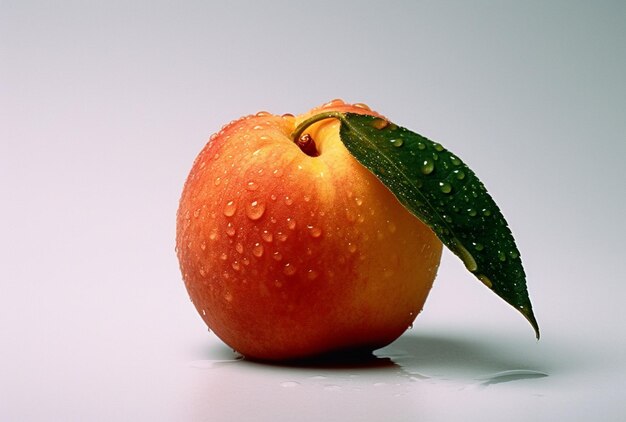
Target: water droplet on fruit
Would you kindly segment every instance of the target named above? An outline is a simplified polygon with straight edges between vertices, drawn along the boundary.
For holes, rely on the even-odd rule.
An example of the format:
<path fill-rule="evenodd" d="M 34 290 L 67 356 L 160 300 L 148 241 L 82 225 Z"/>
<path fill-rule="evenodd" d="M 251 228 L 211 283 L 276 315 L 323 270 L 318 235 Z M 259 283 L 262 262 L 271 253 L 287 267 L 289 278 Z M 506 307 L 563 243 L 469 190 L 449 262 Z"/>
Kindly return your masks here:
<path fill-rule="evenodd" d="M 449 183 L 445 182 L 439 182 L 439 185 L 441 192 L 448 194 L 449 193 L 452 191 L 452 187 Z"/>
<path fill-rule="evenodd" d="M 311 198 L 309 195 L 304 195 L 303 199 L 305 202 L 309 202 Z"/>
<path fill-rule="evenodd" d="M 348 251 L 351 253 L 355 253 L 357 251 L 357 247 L 356 244 L 349 242 L 348 245 Z"/>
<path fill-rule="evenodd" d="M 228 302 L 232 302 L 233 298 L 232 294 L 230 292 L 226 292 L 224 295 L 224 299 Z"/>
<path fill-rule="evenodd" d="M 244 250 L 244 248 L 242 244 L 243 243 L 237 243 L 236 246 L 236 251 L 240 254 L 242 254 Z"/>
<path fill-rule="evenodd" d="M 381 130 L 388 126 L 390 124 L 389 123 L 386 119 L 380 118 L 376 118 L 371 122 L 371 126 L 375 128 L 376 129 Z"/>
<path fill-rule="evenodd" d="M 220 259 L 223 261 L 227 260 L 228 257 L 226 253 L 221 253 L 220 255 Z"/>
<path fill-rule="evenodd" d="M 218 177 L 214 180 L 214 185 L 217 186 L 221 183 L 221 179 L 222 178 Z"/>
<path fill-rule="evenodd" d="M 455 170 L 454 173 L 455 174 L 457 179 L 459 180 L 463 180 L 465 177 L 465 173 L 463 171 L 459 170 Z"/>
<path fill-rule="evenodd" d="M 435 150 L 439 152 L 443 151 L 444 148 L 443 148 L 441 144 L 437 143 L 434 143 L 433 146 Z"/>
<path fill-rule="evenodd" d="M 227 202 L 224 208 L 224 215 L 228 217 L 229 217 L 233 216 L 236 210 L 236 203 L 232 200 L 231 200 Z"/>
<path fill-rule="evenodd" d="M 286 263 L 283 269 L 283 273 L 288 276 L 291 276 L 295 274 L 297 270 L 295 266 L 289 263 Z"/>
<path fill-rule="evenodd" d="M 285 196 L 284 203 L 285 201 L 285 204 L 289 206 L 293 204 L 293 199 L 288 196 Z"/>
<path fill-rule="evenodd" d="M 367 104 L 363 103 L 357 103 L 353 104 L 354 107 L 369 111 L 371 111 L 371 109 Z"/>
<path fill-rule="evenodd" d="M 398 139 L 394 139 L 390 140 L 391 144 L 396 147 L 400 147 L 403 146 L 404 142 L 403 139 L 399 138 Z"/>
<path fill-rule="evenodd" d="M 287 225 L 290 230 L 295 230 L 296 226 L 296 223 L 295 219 L 291 218 L 287 218 Z"/>
<path fill-rule="evenodd" d="M 236 231 L 232 223 L 229 222 L 227 225 L 226 231 L 227 235 L 231 237 L 234 236 Z"/>
<path fill-rule="evenodd" d="M 504 252 L 500 251 L 498 251 L 498 259 L 502 262 L 506 261 L 506 256 Z"/>
<path fill-rule="evenodd" d="M 357 198 L 356 196 L 355 201 L 357 205 L 357 206 L 361 206 L 363 203 L 363 202 L 362 198 L 358 197 Z"/>
<path fill-rule="evenodd" d="M 282 259 L 282 254 L 279 252 L 277 251 L 272 254 L 272 258 L 277 261 L 281 261 Z"/>
<path fill-rule="evenodd" d="M 252 220 L 257 220 L 263 216 L 265 209 L 265 205 L 261 202 L 257 200 L 254 200 L 246 206 L 246 213 L 248 217 Z"/>
<path fill-rule="evenodd" d="M 276 233 L 276 237 L 278 241 L 283 242 L 284 242 L 287 240 L 288 236 L 287 234 L 279 231 L 279 232 Z"/>
<path fill-rule="evenodd" d="M 255 116 L 258 117 L 262 117 L 269 116 L 272 114 L 266 111 L 260 111 L 258 112 L 257 112 Z"/>
<path fill-rule="evenodd" d="M 450 156 L 450 161 L 451 161 L 453 165 L 457 166 L 461 164 L 461 162 L 458 158 L 454 156 Z"/>
<path fill-rule="evenodd" d="M 240 270 L 240 266 L 239 262 L 235 260 L 235 261 L 232 262 L 231 267 L 234 269 L 232 270 L 238 271 Z"/>
<path fill-rule="evenodd" d="M 476 243 L 474 246 L 477 251 L 482 251 L 484 248 L 484 246 L 480 243 Z"/>
<path fill-rule="evenodd" d="M 345 105 L 345 103 L 342 99 L 336 98 L 322 105 L 322 108 L 328 108 L 340 106 Z"/>
<path fill-rule="evenodd" d="M 425 159 L 422 164 L 420 168 L 420 170 L 424 175 L 428 175 L 432 173 L 434 169 L 434 164 L 432 160 L 426 159 Z"/>
<path fill-rule="evenodd" d="M 262 238 L 265 242 L 270 243 L 273 241 L 273 237 L 272 233 L 267 230 L 264 230 L 261 236 Z"/>
<path fill-rule="evenodd" d="M 318 273 L 314 270 L 310 269 L 307 272 L 307 277 L 309 280 L 313 280 L 317 278 L 318 277 Z"/>
<path fill-rule="evenodd" d="M 321 228 L 313 226 L 314 225 L 309 225 L 307 226 L 310 236 L 314 238 L 318 238 L 321 236 L 322 232 Z"/>
<path fill-rule="evenodd" d="M 423 150 L 427 147 L 426 146 L 423 142 L 419 141 L 418 140 L 417 147 L 419 150 Z"/>
<path fill-rule="evenodd" d="M 256 182 L 252 181 L 248 181 L 246 185 L 246 189 L 250 191 L 254 191 L 258 189 L 259 185 Z"/>
<path fill-rule="evenodd" d="M 513 259 L 519 258 L 517 257 L 519 256 L 517 252 L 518 251 L 513 250 L 512 249 L 509 253 L 509 256 Z"/>
<path fill-rule="evenodd" d="M 255 244 L 252 249 L 252 251 L 253 255 L 259 258 L 263 255 L 264 252 L 264 248 L 262 244 L 260 243 L 255 243 Z"/>
<path fill-rule="evenodd" d="M 218 236 L 217 230 L 214 228 L 210 231 L 209 235 L 209 239 L 212 240 L 216 240 Z"/>
<path fill-rule="evenodd" d="M 279 177 L 282 176 L 283 172 L 281 168 L 275 168 L 272 173 L 275 177 Z"/>
<path fill-rule="evenodd" d="M 471 208 L 470 207 L 467 211 L 469 215 L 473 217 L 477 215 L 477 211 L 475 209 Z"/>
<path fill-rule="evenodd" d="M 204 250 L 202 251 L 206 250 L 206 244 L 203 240 L 200 245 L 201 250 Z"/>
<path fill-rule="evenodd" d="M 482 212 L 484 216 L 489 216 L 491 215 L 491 211 L 487 209 L 483 209 Z"/>

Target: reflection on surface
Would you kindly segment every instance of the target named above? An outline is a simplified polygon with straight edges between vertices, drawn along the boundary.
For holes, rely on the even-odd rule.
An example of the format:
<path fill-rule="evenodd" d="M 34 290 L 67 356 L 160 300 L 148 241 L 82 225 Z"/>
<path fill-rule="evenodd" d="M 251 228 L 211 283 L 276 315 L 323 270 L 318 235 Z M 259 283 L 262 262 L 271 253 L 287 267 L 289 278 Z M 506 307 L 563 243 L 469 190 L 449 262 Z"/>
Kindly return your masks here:
<path fill-rule="evenodd" d="M 213 359 L 203 359 L 190 362 L 191 367 L 199 369 L 218 369 L 238 363 L 237 368 L 251 371 L 287 375 L 276 382 L 280 387 L 292 389 L 297 387 L 316 385 L 327 391 L 337 391 L 347 388 L 358 391 L 366 385 L 378 388 L 391 385 L 398 387 L 406 384 L 418 382 L 435 383 L 453 383 L 472 386 L 488 386 L 507 382 L 543 378 L 549 374 L 541 369 L 543 359 L 533 359 L 523 345 L 515 342 L 521 340 L 497 338 L 481 335 L 470 337 L 464 334 L 448 332 L 440 335 L 425 333 L 407 333 L 390 345 L 371 353 L 355 353 L 347 352 L 288 362 L 260 362 L 246 359 L 222 346 L 212 349 L 210 354 Z"/>
<path fill-rule="evenodd" d="M 527 370 L 510 370 L 508 371 L 504 371 L 483 377 L 479 378 L 479 380 L 484 380 L 479 384 L 486 387 L 490 385 L 513 381 L 521 380 L 526 379 L 541 378 L 549 376 L 547 374 L 539 371 Z"/>
<path fill-rule="evenodd" d="M 554 356 L 563 356 L 562 349 L 550 354 L 526 337 L 491 333 L 486 331 L 468 333 L 440 328 L 436 330 L 415 332 L 409 331 L 389 346 L 368 354 L 353 354 L 347 353 L 294 362 L 270 363 L 250 361 L 235 354 L 217 339 L 213 339 L 188 366 L 194 381 L 187 401 L 192 420 L 240 420 L 273 415 L 279 403 L 298 403 L 297 407 L 280 407 L 285 413 L 281 420 L 292 420 L 304 413 L 329 412 L 326 416 L 332 415 L 331 420 L 382 420 L 393 415 L 400 417 L 414 415 L 417 409 L 432 408 L 434 402 L 446 403 L 453 394 L 457 403 L 469 404 L 493 402 L 495 395 L 500 400 L 515 400 L 522 396 L 536 404 L 547 396 L 559 378 L 550 378 L 546 375 L 555 371 L 561 375 L 565 366 Z M 463 405 L 444 408 L 452 413 L 461 412 Z M 236 396 L 236 405 L 224 405 L 232 402 Z M 323 401 L 324 409 L 317 407 Z"/>

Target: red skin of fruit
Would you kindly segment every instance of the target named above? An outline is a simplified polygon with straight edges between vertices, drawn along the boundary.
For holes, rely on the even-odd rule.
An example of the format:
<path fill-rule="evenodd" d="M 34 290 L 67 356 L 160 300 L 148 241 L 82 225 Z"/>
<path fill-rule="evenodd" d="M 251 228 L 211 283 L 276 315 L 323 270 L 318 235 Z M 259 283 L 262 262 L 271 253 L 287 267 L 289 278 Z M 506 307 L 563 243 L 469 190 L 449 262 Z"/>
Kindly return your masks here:
<path fill-rule="evenodd" d="M 408 328 L 421 310 L 434 280 L 441 256 L 442 245 L 430 229 L 405 209 L 385 186 L 351 156 L 339 139 L 339 122 L 333 118 L 310 125 L 306 131 L 314 139 L 320 156 L 308 156 L 289 138 L 297 124 L 318 112 L 332 110 L 377 115 L 361 104 L 351 105 L 335 100 L 302 116 L 277 116 L 262 112 L 230 123 L 211 139 L 197 157 L 184 187 L 177 216 L 177 252 L 184 281 L 192 302 L 209 328 L 228 345 L 248 358 L 262 360 L 289 360 L 348 351 L 371 351 L 389 344 Z"/>

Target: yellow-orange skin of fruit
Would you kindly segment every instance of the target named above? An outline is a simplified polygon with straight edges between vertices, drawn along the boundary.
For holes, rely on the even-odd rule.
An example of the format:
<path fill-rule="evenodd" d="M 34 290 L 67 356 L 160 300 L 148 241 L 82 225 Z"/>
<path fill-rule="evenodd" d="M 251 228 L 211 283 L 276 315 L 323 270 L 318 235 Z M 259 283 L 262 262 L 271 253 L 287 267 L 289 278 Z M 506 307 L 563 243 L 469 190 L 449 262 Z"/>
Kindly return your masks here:
<path fill-rule="evenodd" d="M 329 110 L 377 115 L 361 104 L 351 105 L 335 100 L 300 116 L 278 116 L 263 112 L 230 123 L 211 139 L 197 157 L 184 187 L 177 216 L 176 247 L 184 281 L 192 302 L 209 328 L 230 347 L 248 358 L 263 360 L 289 360 L 345 351 L 371 351 L 389 344 L 408 328 L 422 309 L 436 274 L 443 246 L 429 228 L 407 211 L 381 182 L 351 156 L 339 138 L 339 120 L 327 119 L 311 125 L 306 131 L 315 141 L 320 156 L 312 157 L 302 152 L 289 136 L 304 118 Z"/>

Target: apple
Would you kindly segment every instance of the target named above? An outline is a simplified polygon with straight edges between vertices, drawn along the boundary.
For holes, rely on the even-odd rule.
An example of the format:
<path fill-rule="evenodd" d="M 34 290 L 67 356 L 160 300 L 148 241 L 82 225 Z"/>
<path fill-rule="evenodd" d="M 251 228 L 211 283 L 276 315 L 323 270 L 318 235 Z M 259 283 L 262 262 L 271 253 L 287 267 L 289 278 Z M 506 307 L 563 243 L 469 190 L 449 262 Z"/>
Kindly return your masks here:
<path fill-rule="evenodd" d="M 378 115 L 363 104 L 347 104 L 340 100 L 334 100 L 301 116 L 278 115 L 262 112 L 233 121 L 211 137 L 196 159 L 184 186 L 177 216 L 176 249 L 184 282 L 192 301 L 205 323 L 222 341 L 247 358 L 261 360 L 283 360 L 305 358 L 331 353 L 375 350 L 392 342 L 408 328 L 422 309 L 437 272 L 443 245 L 429 228 L 405 209 L 389 190 L 348 152 L 339 137 L 339 120 L 327 119 L 311 124 L 295 143 L 290 136 L 299 123 L 320 112 L 336 111 Z"/>

